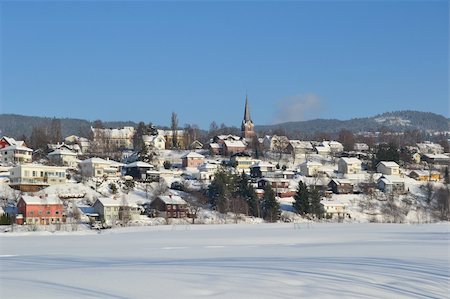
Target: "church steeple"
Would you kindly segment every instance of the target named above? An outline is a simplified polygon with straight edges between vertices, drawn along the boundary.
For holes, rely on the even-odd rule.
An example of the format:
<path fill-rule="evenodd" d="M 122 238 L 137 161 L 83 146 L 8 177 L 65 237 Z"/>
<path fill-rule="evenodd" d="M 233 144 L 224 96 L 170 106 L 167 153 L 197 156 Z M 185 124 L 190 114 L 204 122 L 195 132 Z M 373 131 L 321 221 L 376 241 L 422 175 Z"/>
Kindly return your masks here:
<path fill-rule="evenodd" d="M 254 129 L 254 125 L 251 119 L 248 101 L 248 96 L 246 95 L 245 105 L 244 116 L 242 123 L 241 129 L 242 133 L 242 137 L 249 140 L 250 139 L 255 135 Z"/>
<path fill-rule="evenodd" d="M 250 112 L 249 109 L 248 100 L 248 96 L 246 95 L 245 107 L 244 116 L 244 122 L 249 122 L 249 121 L 251 122 Z"/>

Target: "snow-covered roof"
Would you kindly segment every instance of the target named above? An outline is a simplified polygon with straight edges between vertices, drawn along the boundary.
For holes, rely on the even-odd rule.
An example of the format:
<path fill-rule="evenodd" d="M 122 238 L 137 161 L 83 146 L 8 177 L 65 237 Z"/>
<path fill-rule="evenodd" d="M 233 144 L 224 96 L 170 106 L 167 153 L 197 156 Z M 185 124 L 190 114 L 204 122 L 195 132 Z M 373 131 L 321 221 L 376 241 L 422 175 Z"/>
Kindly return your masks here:
<path fill-rule="evenodd" d="M 188 203 L 179 196 L 173 195 L 163 195 L 158 197 L 161 200 L 166 204 L 186 204 Z"/>
<path fill-rule="evenodd" d="M 231 140 L 225 140 L 224 143 L 227 147 L 246 147 L 246 145 L 240 140 L 235 140 L 229 141 Z"/>
<path fill-rule="evenodd" d="M 184 156 L 181 157 L 183 158 L 204 158 L 206 157 L 202 155 L 195 152 L 189 152 L 189 153 L 184 155 Z"/>
<path fill-rule="evenodd" d="M 271 167 L 275 167 L 276 166 L 272 164 L 272 163 L 264 161 L 260 161 L 250 166 L 250 168 L 262 167 L 265 168 Z"/>
<path fill-rule="evenodd" d="M 356 158 L 352 158 L 342 157 L 341 160 L 345 162 L 347 164 L 361 164 L 361 161 L 360 160 Z"/>
<path fill-rule="evenodd" d="M 135 131 L 134 127 L 131 127 L 127 126 L 120 129 L 111 129 L 91 128 L 91 129 L 94 133 L 98 131 L 98 132 L 102 132 L 106 137 L 114 139 L 129 139 L 133 137 Z"/>
<path fill-rule="evenodd" d="M 326 201 L 322 201 L 321 204 L 325 207 L 344 207 L 346 206 L 342 203 L 336 202 Z"/>
<path fill-rule="evenodd" d="M 396 162 L 392 161 L 383 161 L 379 162 L 377 166 L 381 164 L 385 166 L 386 167 L 399 167 L 399 166 Z"/>
<path fill-rule="evenodd" d="M 139 167 L 143 167 L 154 168 L 154 166 L 148 163 L 141 161 L 136 161 L 132 163 L 130 163 L 124 166 L 126 168 Z"/>
<path fill-rule="evenodd" d="M 21 145 L 13 144 L 15 145 L 11 145 L 6 147 L 0 150 L 3 151 L 14 150 L 18 150 L 32 152 L 33 150 L 29 148 L 22 145 Z"/>
<path fill-rule="evenodd" d="M 229 139 L 236 140 L 236 141 L 241 139 L 240 138 L 239 136 L 228 134 L 230 135 L 220 135 L 216 136 L 218 139 L 223 140 Z"/>
<path fill-rule="evenodd" d="M 41 196 L 34 196 L 26 195 L 22 195 L 21 199 L 22 198 L 26 204 L 39 204 L 43 205 L 50 204 L 62 204 L 62 202 L 58 197 L 54 196 L 49 196 L 45 195 L 40 197 Z"/>
<path fill-rule="evenodd" d="M 111 166 L 118 167 L 122 167 L 126 165 L 126 164 L 112 160 L 106 160 L 109 161 Z"/>
<path fill-rule="evenodd" d="M 219 149 L 221 146 L 217 143 L 211 143 L 210 146 L 211 148 L 215 148 Z"/>
<path fill-rule="evenodd" d="M 330 181 L 334 181 L 337 185 L 346 184 L 352 184 L 352 181 L 347 179 L 333 179 Z"/>
<path fill-rule="evenodd" d="M 388 175 L 384 175 L 379 178 L 379 181 L 383 181 L 384 182 L 387 184 L 400 183 L 405 183 L 405 181 L 404 179 L 397 176 Z"/>
<path fill-rule="evenodd" d="M 444 154 L 425 154 L 422 156 L 432 159 L 450 159 L 450 157 Z"/>
<path fill-rule="evenodd" d="M 127 200 L 123 198 L 117 198 L 105 197 L 104 197 L 96 199 L 104 206 L 117 206 L 115 207 L 122 206 L 137 207 L 137 205 L 133 203 L 131 203 Z"/>
<path fill-rule="evenodd" d="M 290 143 L 293 148 L 299 148 L 312 149 L 313 147 L 310 141 L 291 140 L 290 140 Z"/>
<path fill-rule="evenodd" d="M 111 164 L 111 161 L 102 159 L 103 158 L 94 157 L 92 158 L 91 158 L 81 161 L 80 164 L 96 163 L 99 164 Z"/>
<path fill-rule="evenodd" d="M 322 163 L 315 161 L 306 161 L 301 164 L 299 165 L 303 166 L 301 165 L 310 166 L 322 166 Z"/>
<path fill-rule="evenodd" d="M 63 149 L 58 149 L 54 150 L 55 151 L 49 153 L 48 156 L 59 155 L 76 156 L 77 156 L 77 154 L 71 151 Z"/>

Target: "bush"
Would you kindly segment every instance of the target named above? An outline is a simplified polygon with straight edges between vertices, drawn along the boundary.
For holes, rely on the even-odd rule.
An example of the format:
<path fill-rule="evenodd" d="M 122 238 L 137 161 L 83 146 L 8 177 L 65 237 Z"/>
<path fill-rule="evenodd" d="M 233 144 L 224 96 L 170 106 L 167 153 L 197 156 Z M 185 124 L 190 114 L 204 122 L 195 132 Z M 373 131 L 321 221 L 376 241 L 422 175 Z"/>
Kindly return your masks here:
<path fill-rule="evenodd" d="M 172 165 L 172 163 L 171 162 L 166 160 L 165 162 L 164 160 L 163 167 L 168 170 L 169 169 L 171 169 Z"/>

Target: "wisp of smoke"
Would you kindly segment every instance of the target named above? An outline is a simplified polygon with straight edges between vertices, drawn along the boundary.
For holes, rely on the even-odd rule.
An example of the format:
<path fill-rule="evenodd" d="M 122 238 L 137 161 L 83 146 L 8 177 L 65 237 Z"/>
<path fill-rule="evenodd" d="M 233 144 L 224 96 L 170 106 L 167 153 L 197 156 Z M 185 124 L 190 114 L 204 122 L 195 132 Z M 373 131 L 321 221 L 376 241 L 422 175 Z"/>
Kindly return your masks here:
<path fill-rule="evenodd" d="M 292 96 L 282 99 L 277 103 L 277 109 L 275 117 L 275 121 L 276 123 L 296 121 L 301 121 L 307 119 L 311 119 L 310 115 L 315 113 L 321 109 L 321 102 L 319 97 L 316 94 L 310 93 L 308 94 Z"/>

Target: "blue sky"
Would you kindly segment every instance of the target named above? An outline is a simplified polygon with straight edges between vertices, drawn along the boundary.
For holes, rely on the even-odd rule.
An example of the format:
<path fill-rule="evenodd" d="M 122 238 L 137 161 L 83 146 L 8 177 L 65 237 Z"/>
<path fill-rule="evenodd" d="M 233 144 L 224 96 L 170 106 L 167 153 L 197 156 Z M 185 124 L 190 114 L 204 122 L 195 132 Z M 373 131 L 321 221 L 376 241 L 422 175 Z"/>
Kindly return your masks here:
<path fill-rule="evenodd" d="M 170 2 L 136 1 L 7 1 L 1 3 L 1 112 L 40 116 L 111 120 L 129 120 L 150 122 L 168 126 L 172 110 L 178 114 L 180 125 L 188 123 L 207 128 L 212 121 L 239 126 L 243 115 L 244 96 L 248 93 L 252 117 L 256 124 L 269 124 L 287 121 L 326 118 L 346 119 L 369 116 L 388 111 L 411 109 L 449 115 L 449 10 L 448 1 L 318 1 L 268 2 L 246 1 L 221 2 L 189 1 Z"/>

